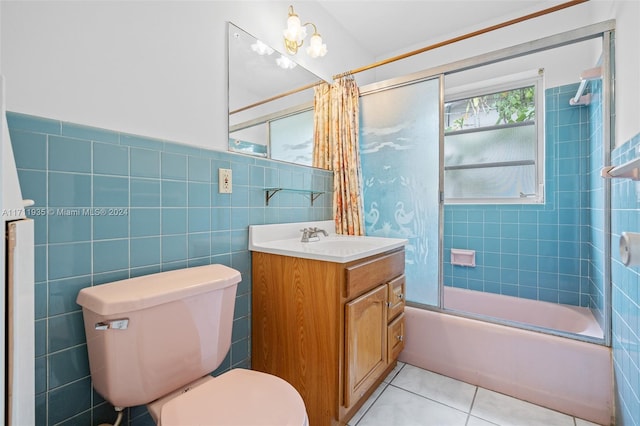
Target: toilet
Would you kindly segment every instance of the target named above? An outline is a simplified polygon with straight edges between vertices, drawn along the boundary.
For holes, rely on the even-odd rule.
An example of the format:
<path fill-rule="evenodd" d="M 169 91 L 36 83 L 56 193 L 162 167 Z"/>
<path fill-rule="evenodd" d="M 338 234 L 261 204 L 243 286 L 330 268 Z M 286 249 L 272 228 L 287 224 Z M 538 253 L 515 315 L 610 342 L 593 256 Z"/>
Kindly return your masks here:
<path fill-rule="evenodd" d="M 239 272 L 223 265 L 216 264 L 153 274 L 82 289 L 78 294 L 77 303 L 82 306 L 92 380 L 95 390 L 120 412 L 123 408 L 145 404 L 155 422 L 162 426 L 211 425 L 265 426 L 280 425 L 302 426 L 309 425 L 304 403 L 296 389 L 281 378 L 261 372 L 237 368 L 215 377 L 208 375 L 221 364 L 230 348 L 236 289 L 241 278 Z"/>

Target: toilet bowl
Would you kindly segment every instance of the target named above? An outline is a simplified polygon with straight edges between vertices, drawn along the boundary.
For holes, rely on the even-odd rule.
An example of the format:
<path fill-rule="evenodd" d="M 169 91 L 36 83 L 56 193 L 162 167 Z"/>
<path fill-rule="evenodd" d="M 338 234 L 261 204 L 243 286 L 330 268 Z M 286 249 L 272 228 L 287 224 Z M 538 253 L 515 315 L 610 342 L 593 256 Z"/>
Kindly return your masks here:
<path fill-rule="evenodd" d="M 82 306 L 92 382 L 95 390 L 119 411 L 126 407 L 146 404 L 154 421 L 161 426 L 220 425 L 270 426 L 275 425 L 306 426 L 308 422 L 304 402 L 294 387 L 282 379 L 265 373 L 242 369 L 233 369 L 216 377 L 208 375 L 221 364 L 230 348 L 236 290 L 241 273 L 223 265 L 209 265 L 159 273 L 86 288 L 78 292 L 77 303 Z"/>

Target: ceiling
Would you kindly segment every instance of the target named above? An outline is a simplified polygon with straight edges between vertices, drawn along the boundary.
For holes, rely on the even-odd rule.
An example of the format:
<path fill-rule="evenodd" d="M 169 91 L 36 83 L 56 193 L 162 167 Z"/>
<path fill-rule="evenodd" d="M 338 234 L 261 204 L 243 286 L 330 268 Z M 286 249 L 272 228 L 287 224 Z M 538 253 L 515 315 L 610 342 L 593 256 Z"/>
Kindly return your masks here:
<path fill-rule="evenodd" d="M 408 47 L 418 48 L 436 41 L 442 41 L 461 34 L 461 28 L 466 32 L 491 26 L 563 3 L 565 1 L 549 0 L 415 0 L 371 1 L 355 0 L 348 1 L 314 0 L 365 49 L 376 58 L 383 59 L 390 55 L 406 51 Z"/>

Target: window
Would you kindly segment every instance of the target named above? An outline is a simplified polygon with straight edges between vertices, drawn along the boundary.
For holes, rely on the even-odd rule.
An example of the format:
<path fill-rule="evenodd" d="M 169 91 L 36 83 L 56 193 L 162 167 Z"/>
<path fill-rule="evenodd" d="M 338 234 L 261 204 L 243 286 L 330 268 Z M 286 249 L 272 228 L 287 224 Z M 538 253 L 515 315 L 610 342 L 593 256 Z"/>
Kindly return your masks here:
<path fill-rule="evenodd" d="M 269 122 L 270 155 L 272 159 L 278 160 L 311 166 L 313 161 L 314 133 L 314 111 L 311 109 L 282 117 Z"/>
<path fill-rule="evenodd" d="M 445 102 L 444 177 L 445 201 L 451 203 L 543 203 L 543 156 L 542 125 L 541 77 L 533 79 L 515 81 L 507 85 L 465 93 Z"/>
<path fill-rule="evenodd" d="M 276 160 L 311 166 L 313 159 L 314 137 L 314 114 L 313 105 L 303 104 L 233 125 L 229 128 L 229 150 L 257 156 L 267 157 Z"/>

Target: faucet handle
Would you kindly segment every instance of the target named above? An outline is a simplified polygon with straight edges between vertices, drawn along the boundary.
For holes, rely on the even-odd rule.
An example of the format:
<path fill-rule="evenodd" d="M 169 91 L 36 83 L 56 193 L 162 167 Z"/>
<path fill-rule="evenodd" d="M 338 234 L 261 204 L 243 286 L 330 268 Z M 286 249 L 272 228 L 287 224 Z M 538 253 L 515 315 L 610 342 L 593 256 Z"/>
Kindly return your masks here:
<path fill-rule="evenodd" d="M 314 227 L 312 230 L 313 233 L 317 235 L 318 233 L 322 233 L 324 236 L 328 236 L 328 233 L 323 229 L 317 228 L 319 227 Z"/>

